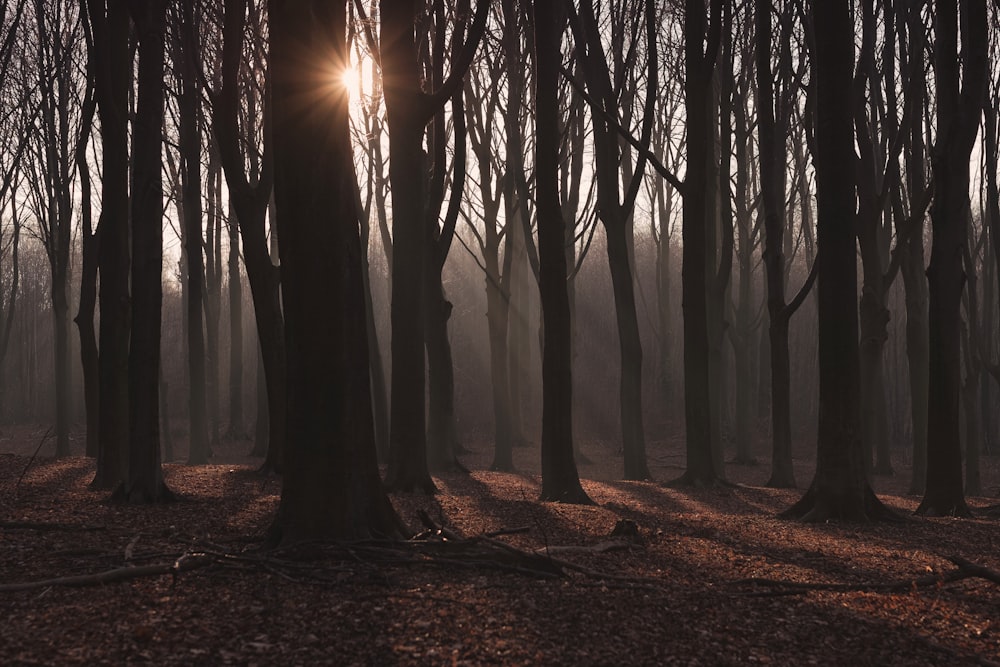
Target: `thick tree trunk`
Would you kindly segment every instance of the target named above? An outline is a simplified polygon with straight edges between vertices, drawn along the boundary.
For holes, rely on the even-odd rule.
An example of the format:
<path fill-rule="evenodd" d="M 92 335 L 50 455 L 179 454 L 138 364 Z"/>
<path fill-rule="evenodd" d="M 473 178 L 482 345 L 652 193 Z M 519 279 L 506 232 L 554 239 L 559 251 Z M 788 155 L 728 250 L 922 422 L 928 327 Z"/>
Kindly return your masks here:
<path fill-rule="evenodd" d="M 448 323 L 453 306 L 445 297 L 439 268 L 428 262 L 427 283 L 424 295 L 427 300 L 425 314 L 425 336 L 427 356 L 429 403 L 428 410 L 427 455 L 429 468 L 436 471 L 447 470 L 452 471 L 462 469 L 456 458 L 458 441 L 454 412 L 454 373 L 450 342 L 448 335 Z"/>
<path fill-rule="evenodd" d="M 911 408 L 911 424 L 913 436 L 912 475 L 909 492 L 913 494 L 924 494 L 927 471 L 927 418 L 929 395 L 928 391 L 929 345 L 928 300 L 927 285 L 924 268 L 923 233 L 904 245 L 900 267 L 905 291 L 906 327 L 905 331 Z"/>
<path fill-rule="evenodd" d="M 784 516 L 814 522 L 836 519 L 863 521 L 889 517 L 889 512 L 869 488 L 863 457 L 860 429 L 858 326 L 856 301 L 857 271 L 855 221 L 856 184 L 854 170 L 843 166 L 855 164 L 850 91 L 854 59 L 853 28 L 849 1 L 832 0 L 813 4 L 814 20 L 823 30 L 817 30 L 814 57 L 817 97 L 816 156 L 819 265 L 818 269 L 819 357 L 820 402 L 816 472 L 811 486 L 802 499 L 786 512 Z"/>
<path fill-rule="evenodd" d="M 132 8 L 139 46 L 137 103 L 132 146 L 134 173 L 132 205 L 132 261 L 131 280 L 133 299 L 131 336 L 128 363 L 129 415 L 129 457 L 127 478 L 115 493 L 116 499 L 133 503 L 152 503 L 173 500 L 173 495 L 163 481 L 160 453 L 159 384 L 161 311 L 162 295 L 162 230 L 163 210 L 161 164 L 162 128 L 164 108 L 164 45 L 166 30 L 166 0 L 134 3 Z"/>
<path fill-rule="evenodd" d="M 711 82 L 718 46 L 718 39 L 710 38 L 709 47 L 716 50 L 707 54 L 703 51 L 707 24 L 706 8 L 703 0 L 687 0 L 685 22 L 686 77 L 685 81 L 688 161 L 685 182 L 682 227 L 682 305 L 684 320 L 684 374 L 687 470 L 678 481 L 683 484 L 714 485 L 718 482 L 711 438 L 711 396 L 709 378 L 709 363 L 707 293 L 707 271 L 708 261 L 705 225 L 710 204 L 708 200 L 709 154 L 712 138 L 712 99 Z M 713 14 L 717 4 L 713 1 Z"/>
<path fill-rule="evenodd" d="M 363 259 L 363 270 L 366 326 L 371 367 L 370 371 L 372 390 L 372 398 L 376 448 L 379 459 L 383 461 L 387 459 L 389 446 L 389 408 L 385 374 L 375 317 L 371 289 L 369 265 L 366 253 Z M 362 234 L 362 241 L 363 247 L 367 248 L 367 234 Z"/>
<path fill-rule="evenodd" d="M 924 497 L 916 513 L 934 516 L 968 516 L 970 512 L 964 498 L 960 438 L 960 304 L 964 285 L 963 256 L 969 210 L 969 159 L 977 131 L 986 77 L 986 9 L 984 0 L 962 0 L 960 11 L 957 0 L 941 0 L 936 8 L 935 25 L 935 50 L 937 106 L 937 135 L 931 162 L 935 187 L 931 213 L 933 239 L 930 261 L 927 269 L 929 304 L 929 377 L 927 484 Z M 962 70 L 960 75 L 958 53 L 958 15 L 962 13 Z"/>
<path fill-rule="evenodd" d="M 487 314 L 489 338 L 492 396 L 495 430 L 494 457 L 490 470 L 509 472 L 514 471 L 513 458 L 513 439 L 507 356 L 507 324 L 509 303 L 501 288 L 499 269 L 495 245 L 492 251 L 488 248 L 485 257 L 487 273 L 486 287 L 487 293 Z"/>
<path fill-rule="evenodd" d="M 125 478 L 127 459 L 129 400 L 128 375 L 129 298 L 128 193 L 128 93 L 130 82 L 128 50 L 129 19 L 125 0 L 108 0 L 107 8 L 101 0 L 87 0 L 88 13 L 93 31 L 96 63 L 95 78 L 102 137 L 102 205 L 99 225 L 100 241 L 98 256 L 101 276 L 99 294 L 101 316 L 99 323 L 100 350 L 99 359 L 99 443 L 96 474 L 92 486 L 105 489 L 113 487 Z"/>
<path fill-rule="evenodd" d="M 390 411 L 390 451 L 385 483 L 390 491 L 418 491 L 433 493 L 436 489 L 428 471 L 425 424 L 426 407 L 424 334 L 425 236 L 423 226 L 423 179 L 414 176 L 423 173 L 422 144 L 424 125 L 431 117 L 421 111 L 420 80 L 414 30 L 417 13 L 417 3 L 381 0 L 381 52 L 386 110 L 390 137 L 390 179 L 393 203 L 393 238 L 391 323 L 392 331 L 391 347 L 392 365 Z"/>
<path fill-rule="evenodd" d="M 536 195 L 538 210 L 539 285 L 542 302 L 544 327 L 543 339 L 542 500 L 588 504 L 592 502 L 580 485 L 573 453 L 572 414 L 572 367 L 569 299 L 566 284 L 567 269 L 564 245 L 565 227 L 559 203 L 558 67 L 561 59 L 560 38 L 566 23 L 563 5 L 543 0 L 532 2 L 537 73 L 535 94 L 536 118 Z"/>
<path fill-rule="evenodd" d="M 320 539 L 399 538 L 406 532 L 380 485 L 374 443 L 361 260 L 362 252 L 355 199 L 346 89 L 330 91 L 328 67 L 347 67 L 346 4 L 313 1 L 305 4 L 271 4 L 270 15 L 275 185 L 287 338 L 288 384 L 288 444 L 281 502 L 271 530 L 272 541 L 281 544 Z M 310 107 L 302 107 L 301 99 L 316 100 Z"/>

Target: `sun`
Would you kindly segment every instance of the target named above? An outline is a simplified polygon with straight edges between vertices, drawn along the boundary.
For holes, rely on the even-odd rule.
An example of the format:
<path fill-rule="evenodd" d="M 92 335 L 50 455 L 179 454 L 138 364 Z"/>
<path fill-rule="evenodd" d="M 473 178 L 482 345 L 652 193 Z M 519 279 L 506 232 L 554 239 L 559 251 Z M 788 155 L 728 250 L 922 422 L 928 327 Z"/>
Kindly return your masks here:
<path fill-rule="evenodd" d="M 338 75 L 338 83 L 353 96 L 357 94 L 360 80 L 360 75 L 357 67 L 351 65 L 340 71 Z"/>

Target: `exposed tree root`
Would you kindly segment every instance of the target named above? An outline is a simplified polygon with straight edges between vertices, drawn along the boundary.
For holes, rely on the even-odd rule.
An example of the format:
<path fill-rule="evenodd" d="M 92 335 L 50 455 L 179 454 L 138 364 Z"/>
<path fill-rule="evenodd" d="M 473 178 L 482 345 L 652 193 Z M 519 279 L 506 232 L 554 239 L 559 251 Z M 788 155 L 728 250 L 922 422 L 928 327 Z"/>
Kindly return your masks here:
<path fill-rule="evenodd" d="M 765 587 L 771 590 L 746 593 L 745 595 L 766 597 L 804 594 L 810 591 L 901 593 L 952 583 L 966 579 L 979 578 L 1000 585 L 1000 572 L 970 562 L 958 556 L 949 556 L 948 560 L 956 565 L 956 569 L 943 573 L 890 582 L 850 583 L 795 582 L 760 578 L 752 578 L 733 581 L 732 585 L 745 585 Z"/>

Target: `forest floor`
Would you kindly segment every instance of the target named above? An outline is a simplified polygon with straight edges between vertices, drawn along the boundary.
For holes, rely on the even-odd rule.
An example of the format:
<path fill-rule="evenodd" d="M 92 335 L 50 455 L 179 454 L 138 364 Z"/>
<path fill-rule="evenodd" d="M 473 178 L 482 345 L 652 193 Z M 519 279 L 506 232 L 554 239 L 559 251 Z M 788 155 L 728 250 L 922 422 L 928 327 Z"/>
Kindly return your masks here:
<path fill-rule="evenodd" d="M 437 475 L 437 496 L 394 496 L 396 506 L 415 531 L 422 529 L 420 511 L 440 530 L 405 544 L 312 545 L 285 552 L 260 553 L 259 539 L 279 503 L 280 480 L 258 476 L 247 442 L 221 442 L 211 466 L 165 465 L 166 481 L 185 500 L 155 507 L 109 505 L 106 492 L 88 490 L 94 462 L 81 457 L 52 460 L 49 441 L 31 458 L 46 429 L 19 428 L 0 434 L 0 665 L 40 664 L 455 665 L 748 665 L 1000 665 L 1000 582 L 983 579 L 1000 571 L 1000 532 L 997 518 L 911 520 L 896 524 L 799 524 L 775 516 L 799 498 L 802 491 L 765 489 L 768 465 L 726 467 L 732 487 L 682 490 L 661 484 L 680 475 L 684 459 L 680 441 L 648 443 L 655 483 L 620 482 L 621 457 L 606 443 L 582 442 L 583 451 L 593 462 L 579 466 L 594 507 L 539 503 L 538 451 L 531 447 L 516 450 L 517 475 L 487 472 L 491 454 L 484 443 L 462 459 L 474 472 Z M 884 503 L 909 517 L 920 499 L 906 494 L 910 470 L 901 464 L 896 476 L 874 480 Z M 986 496 L 968 499 L 980 509 L 998 502 L 1000 459 L 985 457 L 982 474 Z M 10 585 L 107 572 L 103 584 L 72 587 L 51 582 L 12 592 Z M 804 487 L 812 478 L 812 460 L 805 456 L 796 461 L 797 482 Z M 620 520 L 634 521 L 639 536 L 610 536 Z"/>

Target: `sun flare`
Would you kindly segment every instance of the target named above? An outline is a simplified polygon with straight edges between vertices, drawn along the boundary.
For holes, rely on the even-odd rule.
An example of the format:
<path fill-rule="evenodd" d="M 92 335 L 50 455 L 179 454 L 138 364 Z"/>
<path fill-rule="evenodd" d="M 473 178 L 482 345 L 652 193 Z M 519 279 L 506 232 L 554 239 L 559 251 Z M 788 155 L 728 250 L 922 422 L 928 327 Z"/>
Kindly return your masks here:
<path fill-rule="evenodd" d="M 357 94 L 360 77 L 358 69 L 354 66 L 349 66 L 340 71 L 338 78 L 340 85 L 344 87 L 352 96 Z"/>

